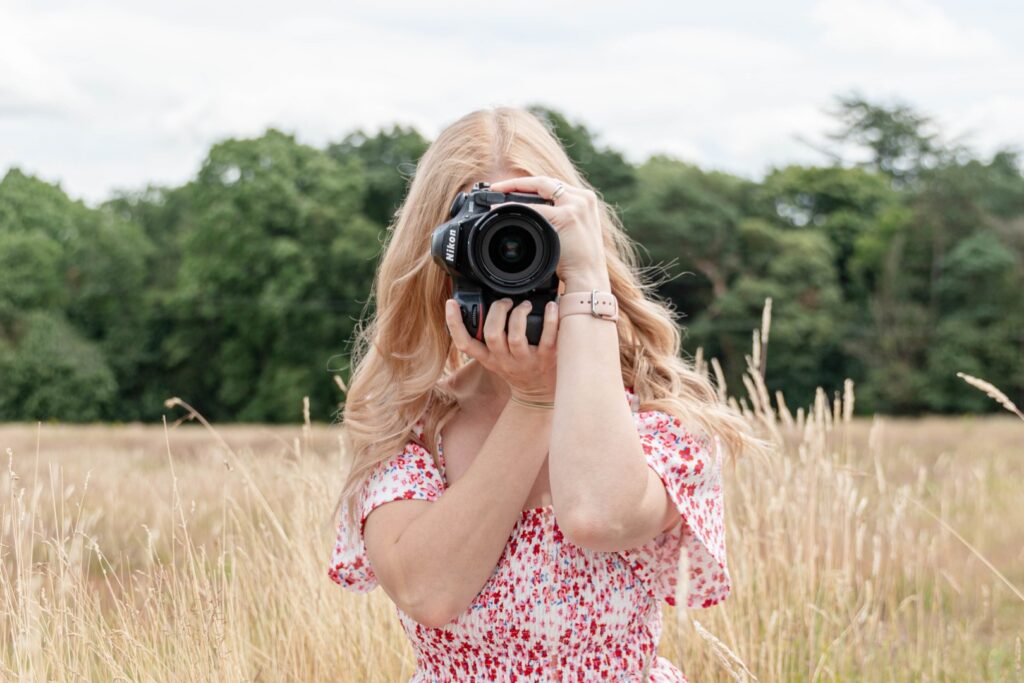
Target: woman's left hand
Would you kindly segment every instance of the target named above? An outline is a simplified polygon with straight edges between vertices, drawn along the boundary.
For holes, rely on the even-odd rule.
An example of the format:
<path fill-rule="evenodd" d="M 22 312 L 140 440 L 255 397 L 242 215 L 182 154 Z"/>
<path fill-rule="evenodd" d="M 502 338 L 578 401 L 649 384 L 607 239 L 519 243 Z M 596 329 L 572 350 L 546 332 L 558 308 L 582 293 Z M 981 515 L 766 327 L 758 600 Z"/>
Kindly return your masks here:
<path fill-rule="evenodd" d="M 608 289 L 595 283 L 607 281 L 607 266 L 600 214 L 600 204 L 596 193 L 590 189 L 577 187 L 547 176 L 526 176 L 499 181 L 490 185 L 490 190 L 500 192 L 531 192 L 549 200 L 561 183 L 565 190 L 554 200 L 554 205 L 540 204 L 524 204 L 545 217 L 557 231 L 560 242 L 560 257 L 556 272 L 565 283 L 592 282 L 601 289 Z"/>

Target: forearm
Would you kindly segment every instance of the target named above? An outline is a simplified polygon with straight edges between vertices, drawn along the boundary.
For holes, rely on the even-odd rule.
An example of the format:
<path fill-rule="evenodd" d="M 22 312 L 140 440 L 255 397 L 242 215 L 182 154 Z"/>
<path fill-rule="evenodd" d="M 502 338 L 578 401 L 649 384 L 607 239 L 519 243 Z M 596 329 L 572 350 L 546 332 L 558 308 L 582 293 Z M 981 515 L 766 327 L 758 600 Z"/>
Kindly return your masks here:
<path fill-rule="evenodd" d="M 442 606 L 434 610 L 448 617 L 441 622 L 446 623 L 466 609 L 492 574 L 547 455 L 552 423 L 552 411 L 526 407 L 509 401 L 469 468 L 451 487 L 421 515 L 408 525 L 398 540 L 398 551 L 402 559 L 404 583 L 427 604 L 431 601 Z"/>
<path fill-rule="evenodd" d="M 548 468 L 555 507 L 567 527 L 586 528 L 591 525 L 613 525 L 626 518 L 631 508 L 642 499 L 648 479 L 646 463 L 629 405 L 625 399 L 622 381 L 618 334 L 614 323 L 587 315 L 570 315 L 560 320 L 557 365 L 556 406 L 554 411 Z M 607 272 L 566 280 L 565 292 L 598 290 L 611 291 Z"/>

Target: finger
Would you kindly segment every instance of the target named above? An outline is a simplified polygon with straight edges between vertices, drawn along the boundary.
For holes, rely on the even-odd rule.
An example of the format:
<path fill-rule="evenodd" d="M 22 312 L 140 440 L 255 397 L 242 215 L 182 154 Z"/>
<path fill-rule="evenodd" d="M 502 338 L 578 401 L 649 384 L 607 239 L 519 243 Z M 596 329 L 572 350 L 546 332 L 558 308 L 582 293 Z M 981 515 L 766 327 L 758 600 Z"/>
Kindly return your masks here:
<path fill-rule="evenodd" d="M 534 210 L 543 217 L 557 230 L 568 223 L 574 215 L 575 210 L 563 203 L 558 206 L 554 206 L 543 204 L 528 204 L 520 202 L 504 202 L 490 206 L 492 210 L 500 206 L 511 205 L 522 205 Z"/>
<path fill-rule="evenodd" d="M 572 206 L 563 203 L 557 207 L 543 204 L 531 204 L 527 205 L 545 218 L 557 230 L 571 222 L 576 214 L 575 210 Z"/>
<path fill-rule="evenodd" d="M 531 302 L 528 298 L 514 308 L 510 316 L 508 331 L 508 344 L 511 355 L 518 360 L 523 361 L 530 358 L 530 346 L 526 336 L 527 317 L 532 308 Z"/>
<path fill-rule="evenodd" d="M 555 350 L 557 338 L 557 333 L 559 324 L 558 307 L 557 302 L 551 301 L 545 307 L 543 325 L 541 337 L 538 344 L 538 351 L 545 353 L 549 353 Z"/>
<path fill-rule="evenodd" d="M 489 189 L 493 191 L 506 192 L 529 192 L 537 194 L 546 199 L 550 200 L 560 181 L 568 192 L 571 188 L 571 184 L 546 176 L 526 176 L 517 178 L 511 178 L 499 181 L 490 185 Z"/>
<path fill-rule="evenodd" d="M 510 355 L 505 330 L 509 311 L 512 306 L 512 298 L 505 297 L 492 303 L 488 309 L 484 326 L 484 338 L 491 355 L 506 356 Z"/>
<path fill-rule="evenodd" d="M 490 354 L 486 345 L 473 337 L 469 334 L 461 315 L 458 303 L 453 298 L 445 301 L 445 318 L 450 333 L 457 348 L 479 362 L 483 363 L 488 360 Z"/>

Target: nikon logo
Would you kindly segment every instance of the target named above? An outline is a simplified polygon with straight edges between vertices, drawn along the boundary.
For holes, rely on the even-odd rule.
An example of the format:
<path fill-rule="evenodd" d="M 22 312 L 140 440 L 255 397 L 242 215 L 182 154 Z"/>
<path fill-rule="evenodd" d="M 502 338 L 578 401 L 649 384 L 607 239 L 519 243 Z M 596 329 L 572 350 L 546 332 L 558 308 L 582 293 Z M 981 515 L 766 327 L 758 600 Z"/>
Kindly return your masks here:
<path fill-rule="evenodd" d="M 445 249 L 445 260 L 454 264 L 456 252 L 456 230 L 453 229 L 449 230 L 447 243 Z"/>

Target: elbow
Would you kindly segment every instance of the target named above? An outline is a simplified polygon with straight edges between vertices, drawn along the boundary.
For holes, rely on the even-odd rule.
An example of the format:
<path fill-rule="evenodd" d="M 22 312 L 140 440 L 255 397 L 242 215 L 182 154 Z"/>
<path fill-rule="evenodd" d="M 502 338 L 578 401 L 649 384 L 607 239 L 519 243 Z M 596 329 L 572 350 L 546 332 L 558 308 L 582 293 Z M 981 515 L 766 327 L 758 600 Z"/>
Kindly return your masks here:
<path fill-rule="evenodd" d="M 404 558 L 391 563 L 392 573 L 389 577 L 378 576 L 390 597 L 400 611 L 419 624 L 428 628 L 439 628 L 458 618 L 456 587 L 446 582 L 444 576 L 438 577 L 420 560 L 408 560 Z"/>
<path fill-rule="evenodd" d="M 459 610 L 455 609 L 453 599 L 435 587 L 424 584 L 420 590 L 409 589 L 403 592 L 395 602 L 400 609 L 413 620 L 427 628 L 440 628 L 457 618 Z"/>
<path fill-rule="evenodd" d="M 437 629 L 445 626 L 457 618 L 458 612 L 451 607 L 450 603 L 436 599 L 421 601 L 401 609 L 412 619 L 426 628 Z"/>
<path fill-rule="evenodd" d="M 443 611 L 437 609 L 429 610 L 420 609 L 413 611 L 403 610 L 411 619 L 426 628 L 437 629 L 442 627 L 451 621 Z"/>
<path fill-rule="evenodd" d="M 622 537 L 624 531 L 621 519 L 605 513 L 584 513 L 571 514 L 565 522 L 559 521 L 560 526 L 565 537 L 573 544 L 592 551 L 603 552 L 612 552 L 618 549 L 618 539 Z"/>

